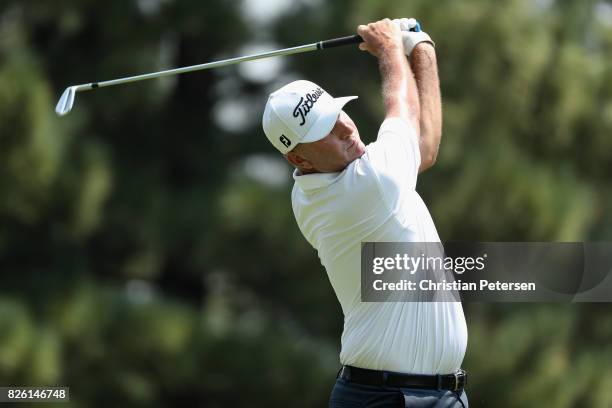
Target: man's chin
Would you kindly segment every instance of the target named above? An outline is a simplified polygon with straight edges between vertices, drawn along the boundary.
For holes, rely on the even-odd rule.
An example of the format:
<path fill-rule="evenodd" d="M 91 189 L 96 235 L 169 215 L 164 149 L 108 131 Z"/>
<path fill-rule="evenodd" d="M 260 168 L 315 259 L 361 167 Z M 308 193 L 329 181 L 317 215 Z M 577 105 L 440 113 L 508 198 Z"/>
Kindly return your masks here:
<path fill-rule="evenodd" d="M 355 153 L 348 158 L 347 162 L 345 167 L 352 163 L 354 161 L 360 158 L 365 154 L 365 147 L 361 147 L 359 146 L 355 148 Z"/>
<path fill-rule="evenodd" d="M 357 158 L 361 157 L 366 151 L 365 145 L 360 141 L 359 141 L 355 148 Z"/>

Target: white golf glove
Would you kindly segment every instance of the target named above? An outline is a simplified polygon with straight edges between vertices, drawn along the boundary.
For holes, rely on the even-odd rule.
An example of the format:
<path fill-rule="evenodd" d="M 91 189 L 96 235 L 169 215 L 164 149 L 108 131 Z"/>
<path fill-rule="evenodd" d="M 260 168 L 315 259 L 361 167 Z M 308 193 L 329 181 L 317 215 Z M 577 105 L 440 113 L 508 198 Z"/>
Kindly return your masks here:
<path fill-rule="evenodd" d="M 400 28 L 402 34 L 402 43 L 403 41 L 405 55 L 409 56 L 416 45 L 421 42 L 427 42 L 435 47 L 435 44 L 429 35 L 420 29 L 420 25 L 415 18 L 403 18 L 391 20 Z"/>

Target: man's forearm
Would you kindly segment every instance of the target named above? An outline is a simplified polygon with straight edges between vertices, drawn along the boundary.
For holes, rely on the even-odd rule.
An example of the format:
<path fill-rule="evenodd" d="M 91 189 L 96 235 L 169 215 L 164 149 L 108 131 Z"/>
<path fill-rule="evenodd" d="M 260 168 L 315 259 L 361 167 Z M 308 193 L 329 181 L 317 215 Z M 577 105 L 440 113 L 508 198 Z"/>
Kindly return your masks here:
<path fill-rule="evenodd" d="M 425 170 L 433 165 L 436 160 L 442 132 L 442 117 L 440 88 L 435 50 L 429 43 L 420 43 L 415 46 L 410 57 L 410 65 L 416 78 L 418 93 L 420 112 L 419 122 L 420 126 L 421 165 L 419 171 Z"/>
<path fill-rule="evenodd" d="M 419 100 L 419 96 L 417 92 L 417 85 L 411 68 L 401 50 L 394 50 L 391 52 L 386 52 L 379 57 L 379 68 L 382 79 L 382 90 L 385 109 L 387 117 L 396 116 L 403 118 L 413 124 L 418 136 L 419 132 L 419 119 L 420 115 Z"/>

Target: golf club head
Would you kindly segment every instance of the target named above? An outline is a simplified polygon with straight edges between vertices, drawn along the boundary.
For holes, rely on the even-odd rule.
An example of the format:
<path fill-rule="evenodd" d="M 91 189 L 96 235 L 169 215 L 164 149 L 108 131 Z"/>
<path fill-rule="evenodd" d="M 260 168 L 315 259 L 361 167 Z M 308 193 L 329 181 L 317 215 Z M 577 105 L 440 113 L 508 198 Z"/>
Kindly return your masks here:
<path fill-rule="evenodd" d="M 76 92 L 76 86 L 73 86 L 66 88 L 56 106 L 55 110 L 57 115 L 63 116 L 70 112 L 73 106 Z"/>

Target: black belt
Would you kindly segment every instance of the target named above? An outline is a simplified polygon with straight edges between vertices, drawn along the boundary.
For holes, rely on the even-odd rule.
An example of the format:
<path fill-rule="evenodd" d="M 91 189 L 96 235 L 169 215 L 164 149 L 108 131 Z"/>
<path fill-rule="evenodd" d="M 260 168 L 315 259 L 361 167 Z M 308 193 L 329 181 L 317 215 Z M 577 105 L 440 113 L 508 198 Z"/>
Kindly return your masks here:
<path fill-rule="evenodd" d="M 343 366 L 338 376 L 345 381 L 357 383 L 365 385 L 382 386 L 405 388 L 418 388 L 444 390 L 458 391 L 463 389 L 467 382 L 467 372 L 462 369 L 453 374 L 441 375 L 419 375 L 407 374 L 385 371 L 380 371 L 349 366 Z"/>

